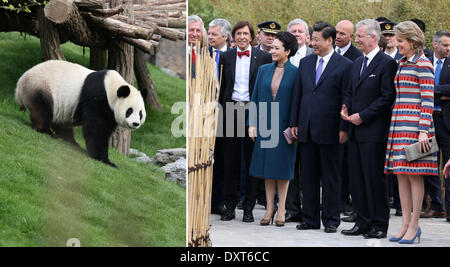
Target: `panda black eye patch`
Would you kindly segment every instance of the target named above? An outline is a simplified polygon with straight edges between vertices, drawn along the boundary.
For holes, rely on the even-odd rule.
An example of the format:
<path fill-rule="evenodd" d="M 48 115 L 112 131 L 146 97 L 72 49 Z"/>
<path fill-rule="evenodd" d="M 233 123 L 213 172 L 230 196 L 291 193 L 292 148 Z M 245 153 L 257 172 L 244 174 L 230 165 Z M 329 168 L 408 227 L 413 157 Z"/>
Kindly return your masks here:
<path fill-rule="evenodd" d="M 143 116 L 142 114 L 142 111 L 139 112 L 140 118 L 141 121 Z"/>
<path fill-rule="evenodd" d="M 131 108 L 129 108 L 126 113 L 126 118 L 127 118 L 133 113 L 133 109 Z"/>

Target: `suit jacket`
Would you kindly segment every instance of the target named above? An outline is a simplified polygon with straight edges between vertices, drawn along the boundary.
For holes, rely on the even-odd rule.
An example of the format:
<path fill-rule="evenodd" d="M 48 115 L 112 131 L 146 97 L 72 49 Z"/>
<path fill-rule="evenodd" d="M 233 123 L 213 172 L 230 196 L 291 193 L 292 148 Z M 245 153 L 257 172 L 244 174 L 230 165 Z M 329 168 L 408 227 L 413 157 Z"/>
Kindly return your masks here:
<path fill-rule="evenodd" d="M 283 135 L 283 131 L 289 126 L 290 108 L 297 68 L 287 60 L 284 71 L 275 99 L 273 99 L 271 84 L 276 64 L 275 62 L 263 65 L 259 69 L 251 101 L 255 103 L 257 107 L 256 111 L 251 109 L 249 119 L 249 126 L 257 126 L 257 137 L 255 141 L 250 168 L 250 174 L 254 176 L 275 179 L 292 179 L 294 175 L 296 152 L 296 145 L 289 145 Z M 261 123 L 268 129 L 274 129 L 278 128 L 278 139 L 276 143 L 274 142 L 275 147 L 269 148 L 265 148 L 261 147 L 261 142 L 275 141 L 275 136 L 263 137 L 260 131 L 260 121 L 263 120 L 267 123 Z M 271 102 L 279 102 L 279 111 L 277 117 L 278 126 L 273 124 L 277 121 L 272 121 Z M 267 112 L 260 113 L 259 104 L 264 102 L 267 106 Z"/>
<path fill-rule="evenodd" d="M 382 51 L 379 51 L 372 60 L 364 73 L 360 78 L 360 73 L 364 58 L 363 56 L 356 59 L 351 69 L 350 84 L 346 93 L 344 102 L 346 105 L 350 115 L 358 112 L 364 123 L 357 126 L 350 123 L 349 130 L 349 140 L 352 134 L 358 142 L 386 142 L 388 134 L 391 115 L 391 107 L 395 99 L 396 94 L 394 80 L 396 73 L 398 67 L 396 61 Z"/>
<path fill-rule="evenodd" d="M 237 47 L 220 54 L 219 63 L 223 68 L 222 81 L 220 91 L 219 102 L 225 109 L 225 103 L 232 101 L 231 99 L 234 88 L 236 68 Z M 252 47 L 251 56 L 249 78 L 249 92 L 250 98 L 252 94 L 259 66 L 272 62 L 272 58 L 271 54 L 263 51 L 257 48 Z"/>
<path fill-rule="evenodd" d="M 209 52 L 211 57 L 213 57 L 213 47 L 209 46 L 208 49 Z M 232 49 L 228 46 L 225 47 L 227 47 L 226 51 L 228 51 Z"/>
<path fill-rule="evenodd" d="M 440 74 L 439 85 L 435 87 L 435 99 L 440 97 L 441 96 L 449 96 L 450 98 L 450 56 L 445 59 L 445 60 L 442 64 L 442 68 Z M 442 101 L 441 99 L 440 103 L 444 122 L 448 130 L 450 131 L 450 101 L 448 100 Z"/>
<path fill-rule="evenodd" d="M 331 57 L 319 80 L 317 85 L 315 85 L 316 68 L 316 62 L 319 57 L 315 54 L 311 55 L 302 59 L 300 63 L 294 88 L 294 94 L 292 100 L 290 120 L 290 127 L 298 127 L 298 138 L 299 142 L 308 142 L 308 132 L 311 132 L 312 141 L 317 144 L 339 144 L 339 130 L 347 130 L 348 124 L 340 118 L 340 113 L 343 102 L 344 93 L 348 85 L 348 75 L 352 65 L 352 61 L 334 52 Z"/>
<path fill-rule="evenodd" d="M 343 55 L 343 56 L 348 58 L 349 59 L 354 62 L 354 61 L 362 55 L 362 52 L 351 44 L 349 48 Z"/>

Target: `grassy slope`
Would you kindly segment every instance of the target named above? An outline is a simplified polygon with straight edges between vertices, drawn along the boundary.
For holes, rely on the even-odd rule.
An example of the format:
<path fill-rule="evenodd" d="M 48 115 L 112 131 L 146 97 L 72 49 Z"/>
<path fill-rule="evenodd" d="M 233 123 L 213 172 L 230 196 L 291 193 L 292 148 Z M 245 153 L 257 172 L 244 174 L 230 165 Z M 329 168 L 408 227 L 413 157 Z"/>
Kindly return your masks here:
<path fill-rule="evenodd" d="M 87 157 L 84 151 L 79 151 L 61 141 L 36 132 L 30 128 L 29 112 L 20 112 L 14 101 L 14 90 L 17 80 L 23 72 L 39 62 L 41 57 L 39 39 L 27 37 L 26 41 L 16 33 L 0 33 L 0 40 L 0 110 L 0 246 L 65 246 L 68 238 L 78 238 L 83 246 L 185 246 L 185 190 L 174 184 L 164 180 L 164 173 L 156 165 L 146 165 L 132 161 L 110 148 L 110 160 L 119 167 L 115 169 Z M 157 149 L 171 147 L 185 147 L 184 138 L 173 138 L 170 132 L 170 125 L 174 116 L 170 114 L 170 107 L 173 102 L 185 99 L 184 81 L 166 77 L 158 68 L 150 66 L 157 92 L 161 101 L 165 108 L 163 112 L 148 111 L 146 125 L 132 134 L 132 146 L 152 156 Z M 66 59 L 87 66 L 89 61 L 87 56 L 83 57 L 81 48 L 71 44 L 67 44 L 62 47 Z M 77 141 L 84 147 L 81 131 L 77 130 Z"/>

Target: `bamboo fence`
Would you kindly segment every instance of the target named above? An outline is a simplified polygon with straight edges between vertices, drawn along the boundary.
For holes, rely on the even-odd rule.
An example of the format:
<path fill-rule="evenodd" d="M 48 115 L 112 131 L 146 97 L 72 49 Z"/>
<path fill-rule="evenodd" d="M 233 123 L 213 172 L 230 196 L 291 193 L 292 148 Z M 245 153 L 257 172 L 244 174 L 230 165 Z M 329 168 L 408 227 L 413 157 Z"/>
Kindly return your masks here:
<path fill-rule="evenodd" d="M 197 52 L 195 64 L 195 78 L 192 77 L 192 57 L 189 58 L 188 77 L 189 104 L 188 105 L 189 120 L 188 137 L 188 247 L 207 247 L 211 246 L 211 241 L 209 236 L 210 220 L 213 162 L 217 122 L 219 109 L 217 104 L 218 96 L 216 88 L 217 83 L 215 59 L 210 57 L 208 49 L 204 48 L 200 53 Z M 201 47 L 198 43 L 196 47 Z"/>

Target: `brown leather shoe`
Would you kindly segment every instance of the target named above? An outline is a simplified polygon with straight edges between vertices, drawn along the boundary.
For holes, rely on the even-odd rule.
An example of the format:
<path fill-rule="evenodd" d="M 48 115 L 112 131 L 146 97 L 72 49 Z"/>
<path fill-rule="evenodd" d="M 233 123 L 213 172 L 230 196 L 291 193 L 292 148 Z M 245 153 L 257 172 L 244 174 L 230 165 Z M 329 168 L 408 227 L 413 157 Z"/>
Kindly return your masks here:
<path fill-rule="evenodd" d="M 445 212 L 443 211 L 436 211 L 431 210 L 424 212 L 420 214 L 420 218 L 445 218 Z"/>

